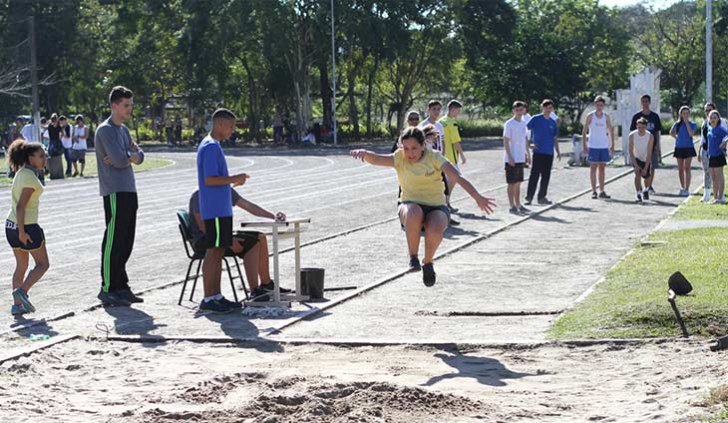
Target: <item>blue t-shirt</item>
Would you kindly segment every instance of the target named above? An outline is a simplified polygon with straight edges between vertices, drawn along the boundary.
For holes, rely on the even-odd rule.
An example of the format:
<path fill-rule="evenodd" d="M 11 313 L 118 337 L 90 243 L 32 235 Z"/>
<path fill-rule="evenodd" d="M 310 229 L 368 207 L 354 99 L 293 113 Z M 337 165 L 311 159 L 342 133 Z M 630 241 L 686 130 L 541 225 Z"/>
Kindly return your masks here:
<path fill-rule="evenodd" d="M 728 136 L 728 132 L 720 126 L 713 128 L 709 128 L 708 133 L 708 149 L 709 157 L 718 157 L 725 154 L 724 150 L 719 147 L 725 137 Z"/>
<path fill-rule="evenodd" d="M 554 143 L 555 139 L 558 135 L 558 129 L 556 123 L 553 119 L 544 117 L 542 113 L 532 117 L 526 126 L 533 132 L 533 143 L 537 145 L 537 148 L 533 152 L 548 155 L 554 155 Z"/>
<path fill-rule="evenodd" d="M 674 123 L 671 129 L 671 132 L 676 130 L 678 123 L 679 125 L 679 130 L 677 130 L 677 138 L 675 148 L 694 148 L 693 137 L 691 137 L 689 133 L 685 124 L 680 124 L 680 121 Z M 691 121 L 689 123 L 694 134 L 697 130 L 697 124 Z"/>
<path fill-rule="evenodd" d="M 209 135 L 203 139 L 198 148 L 197 157 L 197 166 L 199 195 L 200 213 L 203 220 L 224 217 L 233 217 L 233 212 L 231 202 L 231 186 L 228 184 L 217 186 L 210 186 L 205 184 L 205 178 L 212 176 L 221 176 L 228 177 L 229 175 L 224 153 L 222 148 L 218 142 Z"/>

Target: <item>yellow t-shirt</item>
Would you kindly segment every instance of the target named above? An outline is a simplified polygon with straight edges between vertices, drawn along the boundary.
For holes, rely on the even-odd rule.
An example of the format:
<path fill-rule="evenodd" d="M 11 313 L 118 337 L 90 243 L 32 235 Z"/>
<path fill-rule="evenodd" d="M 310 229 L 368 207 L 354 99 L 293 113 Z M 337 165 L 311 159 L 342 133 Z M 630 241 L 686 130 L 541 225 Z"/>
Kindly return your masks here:
<path fill-rule="evenodd" d="M 18 203 L 25 188 L 33 188 L 33 192 L 25 208 L 25 218 L 23 223 L 26 225 L 38 223 L 39 198 L 43 192 L 44 188 L 36 174 L 33 170 L 23 167 L 16 174 L 13 180 L 11 193 L 12 207 L 7 219 L 17 224 L 17 220 L 16 211 Z"/>
<path fill-rule="evenodd" d="M 413 163 L 407 160 L 402 149 L 398 149 L 394 155 L 394 161 L 401 189 L 400 201 L 405 202 L 411 202 L 423 205 L 434 206 L 440 206 L 446 203 L 444 191 L 445 187 L 441 172 L 441 168 L 448 160 L 440 154 L 431 150 L 426 150 L 422 158 L 418 161 Z"/>
<path fill-rule="evenodd" d="M 447 116 L 439 120 L 444 129 L 444 155 L 451 163 L 456 164 L 459 158 L 457 150 L 455 148 L 455 144 L 460 143 L 461 140 L 458 123 L 456 119 Z"/>

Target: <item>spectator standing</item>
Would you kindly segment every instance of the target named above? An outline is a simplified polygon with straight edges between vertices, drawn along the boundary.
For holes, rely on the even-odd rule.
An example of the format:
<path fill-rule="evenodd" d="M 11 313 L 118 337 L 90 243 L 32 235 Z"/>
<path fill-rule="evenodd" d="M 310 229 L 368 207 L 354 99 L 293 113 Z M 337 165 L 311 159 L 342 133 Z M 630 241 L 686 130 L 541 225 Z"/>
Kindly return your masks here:
<path fill-rule="evenodd" d="M 77 176 L 84 177 L 83 173 L 85 168 L 85 159 L 87 147 L 88 129 L 85 125 L 84 119 L 82 115 L 76 115 L 76 125 L 74 128 L 73 141 L 71 155 L 74 170 L 73 177 Z M 78 169 L 77 163 L 80 163 L 80 172 Z"/>
<path fill-rule="evenodd" d="M 144 153 L 132 139 L 129 130 L 123 123 L 131 118 L 133 92 L 127 88 L 122 86 L 115 86 L 111 91 L 109 98 L 111 109 L 111 116 L 98 127 L 96 133 L 96 154 L 100 192 L 103 198 L 106 227 L 101 247 L 102 253 L 101 273 L 102 285 L 98 297 L 104 304 L 119 306 L 128 306 L 132 303 L 144 301 L 131 292 L 126 266 L 133 249 L 137 217 L 138 201 L 132 164 L 139 165 L 144 161 Z"/>
<path fill-rule="evenodd" d="M 72 163 L 71 156 L 72 142 L 74 134 L 74 129 L 72 125 L 68 125 L 67 117 L 63 115 L 59 119 L 59 123 L 61 130 L 61 134 L 60 134 L 64 157 L 67 164 L 65 174 L 67 176 L 71 176 L 71 169 Z"/>

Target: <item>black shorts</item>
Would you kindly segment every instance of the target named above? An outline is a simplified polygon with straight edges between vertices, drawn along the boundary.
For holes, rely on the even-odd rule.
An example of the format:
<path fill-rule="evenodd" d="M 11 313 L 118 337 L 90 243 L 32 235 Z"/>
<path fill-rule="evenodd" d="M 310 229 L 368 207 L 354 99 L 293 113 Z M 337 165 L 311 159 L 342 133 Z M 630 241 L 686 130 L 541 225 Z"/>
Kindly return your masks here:
<path fill-rule="evenodd" d="M 652 175 L 652 165 L 648 166 L 646 175 L 644 176 L 643 176 L 640 174 L 644 180 Z M 634 159 L 636 160 L 638 167 L 639 165 L 640 169 L 644 169 L 646 165 L 646 163 L 637 158 Z"/>
<path fill-rule="evenodd" d="M 242 252 L 236 254 L 241 258 L 255 246 L 259 241 L 260 232 L 250 231 L 238 231 L 233 234 L 233 242 L 238 241 L 242 243 Z M 204 234 L 192 242 L 195 252 L 200 253 L 204 253 L 207 248 L 207 242 Z M 228 255 L 232 254 L 232 244 L 230 248 L 226 248 L 226 254 Z"/>
<path fill-rule="evenodd" d="M 401 201 L 398 205 L 398 212 L 400 208 L 401 210 L 402 205 L 407 204 L 417 204 L 421 208 L 423 212 L 423 216 L 426 217 L 430 213 L 439 210 L 446 214 L 449 223 L 451 215 L 449 208 L 445 205 L 437 206 L 432 206 L 415 203 L 409 202 L 401 203 Z M 404 229 L 404 225 L 401 225 L 402 229 Z"/>
<path fill-rule="evenodd" d="M 690 147 L 686 148 L 675 148 L 674 152 L 673 154 L 675 158 L 684 159 L 694 157 L 698 156 L 697 155 L 694 147 Z"/>
<path fill-rule="evenodd" d="M 204 240 L 200 246 L 206 249 L 213 248 L 224 248 L 232 246 L 233 230 L 233 217 L 221 217 L 204 220 L 205 228 L 205 233 Z"/>
<path fill-rule="evenodd" d="M 5 231 L 7 240 L 11 248 L 27 251 L 34 251 L 44 246 L 45 240 L 44 232 L 38 224 L 28 224 L 24 226 L 25 233 L 29 236 L 31 240 L 28 244 L 24 244 L 20 241 L 19 236 L 18 228 L 16 224 L 10 220 L 6 220 L 6 227 Z"/>
<path fill-rule="evenodd" d="M 722 154 L 718 156 L 711 156 L 709 159 L 709 167 L 712 168 L 717 168 L 726 166 L 726 159 L 725 155 Z"/>
<path fill-rule="evenodd" d="M 518 183 L 524 181 L 524 171 L 525 163 L 515 163 L 514 167 L 510 166 L 510 164 L 506 163 L 505 168 L 506 180 L 508 184 Z"/>
<path fill-rule="evenodd" d="M 78 162 L 84 164 L 85 164 L 85 162 L 86 150 L 79 150 L 71 149 L 70 156 L 72 162 Z"/>

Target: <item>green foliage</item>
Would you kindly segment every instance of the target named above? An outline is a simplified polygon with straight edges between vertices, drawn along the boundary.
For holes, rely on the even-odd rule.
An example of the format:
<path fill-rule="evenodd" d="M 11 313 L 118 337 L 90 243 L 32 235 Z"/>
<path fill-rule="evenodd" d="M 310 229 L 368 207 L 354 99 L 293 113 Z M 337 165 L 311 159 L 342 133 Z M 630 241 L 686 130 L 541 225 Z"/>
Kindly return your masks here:
<path fill-rule="evenodd" d="M 673 109 L 700 99 L 704 34 L 703 0 L 679 2 L 670 7 L 652 11 L 642 7 L 608 8 L 593 0 L 334 0 L 337 92 L 335 110 L 345 138 L 376 137 L 387 133 L 381 128 L 401 128 L 405 111 L 432 98 L 464 100 L 469 114 L 483 119 L 510 112 L 510 103 L 517 98 L 534 105 L 547 97 L 555 100 L 564 117 L 573 116 L 577 122 L 594 95 L 629 86 L 627 75 L 646 66 L 661 67 L 666 96 Z M 329 127 L 332 118 L 331 31 L 331 0 L 123 0 L 70 0 L 59 2 L 40 0 L 8 0 L 7 7 L 0 7 L 0 61 L 28 63 L 27 29 L 23 20 L 32 10 L 36 18 L 40 78 L 56 73 L 57 83 L 40 87 L 41 112 L 83 113 L 97 120 L 109 112 L 106 97 L 111 86 L 122 83 L 135 91 L 135 117 L 171 119 L 181 113 L 188 129 L 205 124 L 211 111 L 220 106 L 229 107 L 248 123 L 247 138 L 270 139 L 270 126 L 277 109 L 299 133 L 317 122 Z M 725 92 L 728 85 L 728 7 L 725 2 L 716 2 L 715 92 Z M 3 96 L 0 117 L 6 119 L 30 109 L 29 99 Z M 577 131 L 580 126 L 564 119 L 562 133 Z M 475 134 L 493 134 L 498 131 L 471 126 Z M 139 128 L 143 137 L 151 137 L 151 131 Z"/>

